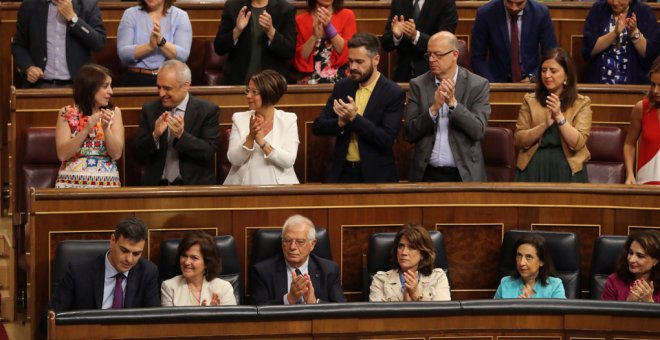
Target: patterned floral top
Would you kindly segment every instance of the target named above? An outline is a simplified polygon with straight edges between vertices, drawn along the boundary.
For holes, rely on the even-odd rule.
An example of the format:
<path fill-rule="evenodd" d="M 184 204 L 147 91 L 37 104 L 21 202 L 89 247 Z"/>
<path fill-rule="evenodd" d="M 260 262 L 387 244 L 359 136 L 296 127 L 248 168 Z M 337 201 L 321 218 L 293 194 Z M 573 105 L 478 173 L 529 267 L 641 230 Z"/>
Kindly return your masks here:
<path fill-rule="evenodd" d="M 331 62 L 331 57 L 334 50 L 332 43 L 329 39 L 322 39 L 317 41 L 313 54 L 314 70 L 312 74 L 305 76 L 299 80 L 299 84 L 314 84 L 333 83 L 347 76 L 349 72 L 348 63 L 346 63 L 340 67 L 333 66 Z"/>
<path fill-rule="evenodd" d="M 73 157 L 68 160 L 63 162 L 59 170 L 56 182 L 56 188 L 90 188 L 121 187 L 118 169 L 115 160 L 111 159 L 108 154 L 105 143 L 103 129 L 99 121 L 83 142 L 78 152 Z M 89 117 L 81 114 L 76 106 L 66 106 L 60 110 L 59 116 L 67 122 L 71 131 L 71 138 L 75 137 L 87 124 Z"/>

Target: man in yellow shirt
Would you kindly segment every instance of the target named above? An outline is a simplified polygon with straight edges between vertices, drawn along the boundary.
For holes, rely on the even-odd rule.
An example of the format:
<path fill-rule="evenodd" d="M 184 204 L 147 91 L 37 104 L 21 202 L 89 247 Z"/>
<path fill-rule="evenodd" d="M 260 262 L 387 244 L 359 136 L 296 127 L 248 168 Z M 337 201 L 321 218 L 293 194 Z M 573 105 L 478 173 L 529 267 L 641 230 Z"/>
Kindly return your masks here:
<path fill-rule="evenodd" d="M 404 92 L 398 85 L 379 73 L 377 67 L 380 57 L 379 53 L 380 47 L 378 38 L 373 34 L 358 32 L 348 42 L 348 57 L 350 77 L 337 82 L 326 105 L 311 127 L 316 136 L 336 136 L 335 152 L 331 170 L 326 182 L 339 183 L 378 183 L 398 181 L 394 156 L 392 148 L 402 120 L 404 105 Z"/>

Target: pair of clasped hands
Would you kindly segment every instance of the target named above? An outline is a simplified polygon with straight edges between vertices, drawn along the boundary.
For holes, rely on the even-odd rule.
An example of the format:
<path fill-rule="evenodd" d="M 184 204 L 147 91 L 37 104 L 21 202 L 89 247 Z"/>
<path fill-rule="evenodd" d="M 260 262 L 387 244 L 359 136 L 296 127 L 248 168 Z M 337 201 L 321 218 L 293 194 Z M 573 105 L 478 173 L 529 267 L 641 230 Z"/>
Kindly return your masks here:
<path fill-rule="evenodd" d="M 345 127 L 346 125 L 354 120 L 358 113 L 358 107 L 354 100 L 351 96 L 347 96 L 348 101 L 346 102 L 341 99 L 335 99 L 333 102 L 333 111 L 337 114 L 338 118 L 338 126 L 341 128 Z"/>
<path fill-rule="evenodd" d="M 184 120 L 181 115 L 173 114 L 169 111 L 165 111 L 155 122 L 154 134 L 154 138 L 157 139 L 169 128 L 171 133 L 173 134 L 175 138 L 180 139 L 183 134 L 184 130 Z"/>
<path fill-rule="evenodd" d="M 408 39 L 413 40 L 415 39 L 417 34 L 416 25 L 414 19 L 410 18 L 406 20 L 403 15 L 398 16 L 394 16 L 391 25 L 392 32 L 394 36 L 397 40 L 402 38 L 404 34 Z"/>
<path fill-rule="evenodd" d="M 453 79 L 442 79 L 435 92 L 434 93 L 434 102 L 430 109 L 433 114 L 437 114 L 444 104 L 455 107 L 457 102 L 454 91 L 455 91 L 455 84 Z"/>
<path fill-rule="evenodd" d="M 653 302 L 653 296 L 654 288 L 653 281 L 649 282 L 643 279 L 636 279 L 630 287 L 629 295 L 628 296 L 627 301 Z"/>
<path fill-rule="evenodd" d="M 546 101 L 546 106 L 548 110 L 546 114 L 546 128 L 550 127 L 553 123 L 565 119 L 561 111 L 561 100 L 556 94 L 552 93 L 547 96 Z"/>
<path fill-rule="evenodd" d="M 411 270 L 407 270 L 403 272 L 404 281 L 405 285 L 403 293 L 403 301 L 418 301 L 422 298 L 418 288 L 418 273 Z"/>
<path fill-rule="evenodd" d="M 258 18 L 258 23 L 266 35 L 268 35 L 269 40 L 273 40 L 272 39 L 275 33 L 275 29 L 272 23 L 272 18 L 270 14 L 265 10 Z M 236 28 L 240 32 L 242 32 L 248 24 L 251 17 L 251 11 L 248 10 L 247 6 L 243 6 L 240 11 L 236 19 Z"/>
<path fill-rule="evenodd" d="M 149 41 L 149 46 L 153 49 L 157 48 L 159 43 L 161 42 L 162 38 L 160 23 L 160 19 L 157 15 L 153 15 L 149 14 L 152 20 L 153 26 L 150 36 Z"/>
<path fill-rule="evenodd" d="M 292 281 L 287 297 L 289 304 L 296 304 L 303 297 L 305 304 L 316 304 L 317 302 L 313 286 L 309 274 L 302 274 L 299 269 L 292 270 Z"/>
<path fill-rule="evenodd" d="M 627 13 L 625 11 L 617 16 L 616 15 L 616 20 L 615 24 L 614 31 L 617 36 L 621 34 L 625 28 L 631 34 L 637 30 L 637 20 L 636 15 L 634 12 L 631 17 L 626 17 Z"/>
<path fill-rule="evenodd" d="M 213 293 L 212 296 L 211 301 L 207 303 L 206 299 L 202 300 L 200 304 L 202 306 L 219 306 L 220 304 L 220 298 L 219 294 L 215 293 Z"/>
<path fill-rule="evenodd" d="M 96 125 L 101 121 L 101 126 L 104 131 L 108 130 L 111 127 L 114 120 L 114 110 L 103 108 L 102 108 L 88 117 L 87 123 L 83 129 L 87 129 L 87 133 L 91 132 Z"/>
<path fill-rule="evenodd" d="M 324 7 L 317 7 L 313 16 L 313 34 L 315 38 L 320 39 L 325 36 L 325 27 L 330 24 L 332 15 L 329 10 Z"/>
<path fill-rule="evenodd" d="M 263 145 L 265 140 L 265 136 L 272 128 L 272 123 L 273 125 L 272 119 L 268 124 L 265 120 L 262 115 L 254 115 L 250 117 L 250 137 L 260 145 Z"/>

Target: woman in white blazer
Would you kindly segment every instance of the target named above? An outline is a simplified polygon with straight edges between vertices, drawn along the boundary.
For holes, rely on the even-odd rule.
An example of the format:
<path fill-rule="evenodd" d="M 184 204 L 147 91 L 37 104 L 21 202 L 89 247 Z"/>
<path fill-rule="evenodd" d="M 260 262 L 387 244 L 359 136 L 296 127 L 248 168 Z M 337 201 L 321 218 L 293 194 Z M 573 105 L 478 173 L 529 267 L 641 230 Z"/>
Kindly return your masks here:
<path fill-rule="evenodd" d="M 275 105 L 286 91 L 287 86 L 285 78 L 277 72 L 272 70 L 265 70 L 250 77 L 245 91 L 250 111 L 236 112 L 232 118 L 232 129 L 230 137 L 227 156 L 232 166 L 224 184 L 229 185 L 259 185 L 282 184 L 299 184 L 293 167 L 296 159 L 299 142 L 296 114 L 276 109 Z"/>
<path fill-rule="evenodd" d="M 217 277 L 221 271 L 220 260 L 213 238 L 207 233 L 199 231 L 191 233 L 181 241 L 177 251 L 182 274 L 163 282 L 161 288 L 161 306 L 204 306 L 233 305 L 237 304 L 232 285 L 228 282 Z"/>
<path fill-rule="evenodd" d="M 434 268 L 435 258 L 435 253 L 432 241 L 427 230 L 420 225 L 412 225 L 408 224 L 398 232 L 393 243 L 392 256 L 393 269 L 386 272 L 380 270 L 374 277 L 370 289 L 369 300 L 382 302 L 391 301 L 443 301 L 450 300 L 450 290 L 447 276 L 441 268 Z"/>

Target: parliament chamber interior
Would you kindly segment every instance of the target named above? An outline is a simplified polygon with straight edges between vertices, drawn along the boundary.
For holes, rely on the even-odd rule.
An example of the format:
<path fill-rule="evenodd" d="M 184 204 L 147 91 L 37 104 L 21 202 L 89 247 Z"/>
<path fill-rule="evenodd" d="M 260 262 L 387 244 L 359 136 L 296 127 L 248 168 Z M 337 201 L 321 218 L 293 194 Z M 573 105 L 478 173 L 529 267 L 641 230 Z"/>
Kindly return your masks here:
<path fill-rule="evenodd" d="M 404 140 L 402 127 L 393 146 L 400 183 L 374 184 L 325 184 L 335 145 L 333 138 L 315 136 L 311 126 L 334 89 L 331 84 L 289 85 L 277 108 L 296 113 L 300 144 L 294 168 L 301 185 L 251 186 L 222 186 L 231 166 L 226 156 L 233 113 L 246 110 L 244 86 L 219 86 L 225 59 L 215 54 L 213 44 L 225 1 L 178 1 L 174 4 L 188 13 L 194 31 L 189 62 L 192 73 L 191 94 L 220 106 L 220 143 L 210 166 L 218 179 L 217 186 L 139 187 L 143 169 L 130 146 L 138 131 L 142 104 L 157 97 L 156 87 L 115 87 L 112 101 L 122 109 L 126 146 L 118 163 L 122 189 L 53 189 L 60 163 L 56 153 L 54 121 L 59 109 L 71 103 L 72 89 L 22 89 L 10 48 L 20 3 L 0 2 L 0 69 L 0 125 L 0 178 L 2 185 L 0 240 L 0 316 L 4 324 L 25 324 L 12 332 L 16 339 L 44 337 L 46 327 L 48 339 L 166 338 L 261 339 L 287 338 L 316 339 L 486 339 L 629 340 L 660 339 L 660 306 L 656 304 L 599 301 L 599 293 L 625 237 L 638 230 L 660 230 L 660 189 L 652 185 L 625 185 L 623 149 L 633 105 L 647 93 L 648 85 L 603 85 L 578 82 L 579 93 L 591 97 L 593 124 L 588 144 L 592 157 L 588 165 L 590 184 L 514 183 L 517 151 L 512 137 L 523 96 L 535 90 L 533 84 L 490 83 L 491 114 L 482 144 L 488 181 L 471 183 L 412 183 L 407 181 L 413 146 Z M 167 265 L 164 244 L 197 229 L 223 240 L 223 277 L 230 277 L 238 296 L 239 306 L 152 308 L 60 312 L 47 312 L 48 302 L 65 265 L 57 255 L 72 246 L 66 258 L 87 258 L 108 248 L 105 242 L 120 219 L 137 216 L 150 228 L 143 255 L 163 270 Z M 286 306 L 251 306 L 249 269 L 261 245 L 255 235 L 264 230 L 279 230 L 288 216 L 299 213 L 313 220 L 320 234 L 316 251 L 337 263 L 347 303 Z M 370 239 L 376 233 L 395 232 L 412 221 L 443 237 L 440 248 L 449 278 L 452 301 L 421 303 L 369 303 L 368 294 Z M 570 283 L 566 300 L 491 300 L 502 276 L 501 262 L 507 235 L 519 231 L 534 231 L 561 239 L 552 251 L 558 271 Z M 544 2 L 549 8 L 559 45 L 570 53 L 578 69 L 579 81 L 587 68 L 581 54 L 584 20 L 592 2 Z M 93 60 L 121 77 L 123 71 L 116 52 L 117 29 L 123 12 L 134 2 L 99 2 L 107 37 L 104 50 L 93 54 Z M 353 0 L 343 4 L 355 12 L 358 30 L 381 35 L 389 14 L 390 0 Z M 455 34 L 462 43 L 458 64 L 469 69 L 470 34 L 477 9 L 486 1 L 457 1 L 458 23 Z M 386 77 L 392 74 L 397 52 L 382 52 L 379 69 Z M 306 7 L 305 1 L 292 2 L 300 14 Z M 76 250 L 77 241 L 97 245 Z M 649 3 L 658 19 L 660 4 Z M 409 83 L 399 83 L 408 94 Z"/>

